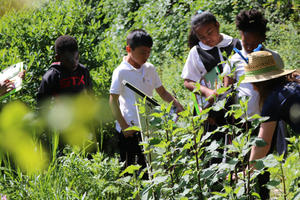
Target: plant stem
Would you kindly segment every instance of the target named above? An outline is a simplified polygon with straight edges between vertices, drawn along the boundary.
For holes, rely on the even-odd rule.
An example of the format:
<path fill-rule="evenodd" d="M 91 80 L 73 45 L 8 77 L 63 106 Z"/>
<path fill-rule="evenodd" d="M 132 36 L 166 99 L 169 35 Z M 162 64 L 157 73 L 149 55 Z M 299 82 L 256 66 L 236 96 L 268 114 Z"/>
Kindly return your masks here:
<path fill-rule="evenodd" d="M 175 192 L 173 186 L 174 188 L 174 180 L 172 175 L 172 171 L 171 170 L 173 170 L 171 166 L 170 168 L 171 162 L 171 155 L 173 154 L 169 154 L 168 158 L 167 167 L 168 172 L 170 169 L 170 173 L 171 181 L 173 196 L 175 196 Z M 171 142 L 169 136 L 169 128 L 168 126 L 165 128 L 166 132 L 167 143 L 170 142 Z M 170 151 L 170 147 L 168 143 L 167 148 L 167 152 L 169 153 Z M 165 117 L 165 122 L 167 122 L 167 120 L 168 120 L 166 116 Z"/>
<path fill-rule="evenodd" d="M 194 142 L 195 156 L 196 160 L 197 176 L 199 188 L 200 193 L 199 195 L 199 199 L 202 199 L 201 191 L 202 191 L 200 179 L 201 178 L 200 175 L 200 169 L 198 157 L 198 150 L 197 146 L 196 135 L 197 131 L 194 131 L 198 129 L 195 129 L 194 120 L 192 120 L 193 129 L 193 133 L 194 137 L 193 136 Z"/>
<path fill-rule="evenodd" d="M 286 200 L 287 193 L 286 192 L 286 186 L 284 173 L 281 161 L 280 163 L 280 167 L 282 178 L 283 186 L 284 196 L 284 200 Z"/>
<path fill-rule="evenodd" d="M 145 131 L 147 139 L 147 142 L 149 142 L 150 135 L 150 131 L 149 124 L 148 115 L 145 115 L 146 123 L 146 129 Z M 149 170 L 148 172 L 149 172 L 148 176 L 151 181 L 152 176 L 151 178 L 152 170 L 152 161 L 151 152 L 149 149 L 148 157 L 149 155 L 149 164 L 148 162 L 149 166 Z M 150 149 L 150 146 L 148 148 Z M 146 161 L 147 163 L 147 158 Z M 142 135 L 142 132 L 141 133 Z"/>

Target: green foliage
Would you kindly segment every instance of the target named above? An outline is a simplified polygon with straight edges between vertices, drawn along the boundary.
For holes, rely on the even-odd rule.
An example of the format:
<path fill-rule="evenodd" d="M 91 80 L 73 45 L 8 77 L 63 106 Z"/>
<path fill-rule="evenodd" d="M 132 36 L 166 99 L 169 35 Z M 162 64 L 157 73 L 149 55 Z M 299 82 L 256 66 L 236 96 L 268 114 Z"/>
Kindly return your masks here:
<path fill-rule="evenodd" d="M 51 63 L 54 62 L 54 43 L 57 37 L 64 34 L 68 34 L 73 36 L 78 40 L 80 55 L 80 62 L 87 66 L 90 70 L 93 78 L 95 91 L 100 95 L 106 94 L 110 84 L 110 78 L 114 67 L 119 63 L 118 50 L 104 35 L 107 25 L 103 23 L 103 17 L 100 6 L 94 7 L 81 1 L 69 0 L 71 1 L 51 1 L 40 9 L 26 10 L 8 15 L 2 17 L 0 23 L 0 42 L 2 58 L 0 62 L 2 69 L 12 64 L 21 60 L 25 62 L 28 67 L 24 92 L 18 95 L 24 101 L 33 106 L 35 105 L 35 96 L 42 76 L 46 71 Z M 12 97 L 13 100 L 18 97 Z"/>
<path fill-rule="evenodd" d="M 300 46 L 299 33 L 300 35 L 300 23 L 298 23 L 298 27 L 297 28 L 297 24 L 289 23 L 291 24 L 279 24 L 271 23 L 269 27 L 271 31 L 267 32 L 267 39 L 266 43 L 268 48 L 276 50 L 282 58 L 284 62 L 286 68 L 293 69 L 300 69 L 299 54 L 296 49 Z"/>
<path fill-rule="evenodd" d="M 47 170 L 40 173 L 36 173 L 29 176 L 21 172 L 17 172 L 17 176 L 10 170 L 1 171 L 0 186 L 0 194 L 6 194 L 7 199 L 88 199 L 126 199 L 130 194 L 130 186 L 121 180 L 118 180 L 121 168 L 116 158 L 109 158 L 102 154 L 95 154 L 91 160 L 89 160 L 79 152 L 74 149 L 50 164 Z"/>
<path fill-rule="evenodd" d="M 31 7 L 36 7 L 40 4 L 42 0 L 0 0 L 0 17 L 7 13 L 7 12 L 20 10 L 23 9 Z"/>
<path fill-rule="evenodd" d="M 63 34 L 73 35 L 78 40 L 80 53 L 80 61 L 90 69 L 94 84 L 94 89 L 97 95 L 108 95 L 112 71 L 121 61 L 122 57 L 125 53 L 124 49 L 126 36 L 129 31 L 136 28 L 143 28 L 149 32 L 154 40 L 154 44 L 150 60 L 158 69 L 161 75 L 166 72 L 175 70 L 168 70 L 174 66 L 178 68 L 177 73 L 173 75 L 178 78 L 187 54 L 187 37 L 189 29 L 190 18 L 196 10 L 209 8 L 217 15 L 221 25 L 221 31 L 235 37 L 240 37 L 233 23 L 234 16 L 242 9 L 254 7 L 254 3 L 260 7 L 269 7 L 283 5 L 283 1 L 250 2 L 225 1 L 221 2 L 215 1 L 205 2 L 201 0 L 195 1 L 156 1 L 152 0 L 142 1 L 133 0 L 129 1 L 114 0 L 98 1 L 69 0 L 65 1 L 58 0 L 40 3 L 39 9 L 29 8 L 15 12 L 9 12 L 0 19 L 0 63 L 1 69 L 23 60 L 28 67 L 24 90 L 4 100 L 3 103 L 11 100 L 20 99 L 25 102 L 31 107 L 35 107 L 35 96 L 42 76 L 54 60 L 54 42 L 57 37 Z M 286 46 L 293 46 L 296 50 L 299 45 L 297 24 L 285 25 L 270 17 L 270 31 L 267 46 L 280 52 L 290 68 L 299 67 L 296 51 Z M 291 2 L 295 9 L 290 11 L 291 15 L 297 11 L 296 3 Z M 287 8 L 280 7 L 279 12 Z"/>
<path fill-rule="evenodd" d="M 254 8 L 255 9 L 261 10 L 266 14 L 266 18 L 273 22 L 279 23 L 283 23 L 287 20 L 291 19 L 292 20 L 299 21 L 299 4 L 297 1 L 283 0 L 261 0 L 257 1 L 245 0 L 226 0 L 220 1 L 216 0 L 212 0 L 207 3 L 203 8 L 204 10 L 207 9 L 216 14 L 221 16 L 228 22 L 235 22 L 235 16 L 242 10 L 246 10 Z"/>

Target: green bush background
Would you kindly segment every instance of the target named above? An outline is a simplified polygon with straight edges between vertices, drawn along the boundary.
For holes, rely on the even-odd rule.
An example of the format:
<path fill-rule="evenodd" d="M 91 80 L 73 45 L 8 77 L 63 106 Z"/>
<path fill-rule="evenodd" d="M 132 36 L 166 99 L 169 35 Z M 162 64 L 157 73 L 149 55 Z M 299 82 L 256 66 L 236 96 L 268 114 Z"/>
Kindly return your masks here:
<path fill-rule="evenodd" d="M 0 20 L 0 62 L 1 70 L 19 61 L 23 61 L 29 66 L 24 89 L 9 100 L 20 99 L 34 109 L 36 93 L 42 76 L 54 60 L 54 54 L 53 47 L 55 39 L 60 35 L 67 34 L 74 36 L 78 40 L 80 51 L 80 61 L 90 69 L 94 83 L 94 89 L 97 95 L 108 95 L 111 75 L 113 70 L 121 61 L 122 57 L 125 53 L 125 39 L 128 32 L 135 28 L 142 28 L 149 32 L 154 40 L 154 44 L 150 61 L 156 66 L 163 76 L 163 80 L 169 80 L 169 72 L 177 81 L 168 82 L 164 83 L 177 92 L 182 86 L 179 76 L 188 52 L 187 39 L 190 17 L 197 9 L 210 10 L 216 14 L 221 24 L 221 31 L 232 36 L 240 37 L 234 25 L 234 17 L 241 9 L 257 8 L 263 11 L 268 19 L 270 29 L 266 43 L 267 47 L 278 51 L 283 58 L 287 68 L 299 68 L 299 48 L 300 44 L 299 35 L 299 11 L 296 3 L 285 4 L 285 1 L 237 1 L 233 0 L 215 1 L 178 1 L 171 0 L 167 1 L 161 0 L 154 1 L 148 0 L 141 1 L 133 0 L 124 1 L 118 0 L 95 1 L 71 0 L 62 1 L 56 0 L 39 2 L 39 8 L 27 6 L 22 10 L 7 12 Z M 0 6 L 5 7 L 5 3 Z"/>

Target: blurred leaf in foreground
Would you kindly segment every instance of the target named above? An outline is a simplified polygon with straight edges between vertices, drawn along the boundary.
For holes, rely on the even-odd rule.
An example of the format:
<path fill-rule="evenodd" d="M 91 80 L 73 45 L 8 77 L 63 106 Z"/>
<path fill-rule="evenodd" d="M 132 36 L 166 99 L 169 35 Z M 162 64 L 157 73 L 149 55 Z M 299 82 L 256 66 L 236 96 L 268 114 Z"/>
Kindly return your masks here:
<path fill-rule="evenodd" d="M 7 152 L 12 155 L 16 163 L 21 169 L 30 173 L 46 168 L 48 162 L 46 153 L 43 148 L 37 145 L 31 133 L 34 131 L 34 127 L 29 127 L 26 120 L 26 116 L 30 114 L 29 109 L 23 104 L 19 102 L 12 102 L 4 107 L 0 115 L 0 149 L 3 149 L 4 152 Z"/>

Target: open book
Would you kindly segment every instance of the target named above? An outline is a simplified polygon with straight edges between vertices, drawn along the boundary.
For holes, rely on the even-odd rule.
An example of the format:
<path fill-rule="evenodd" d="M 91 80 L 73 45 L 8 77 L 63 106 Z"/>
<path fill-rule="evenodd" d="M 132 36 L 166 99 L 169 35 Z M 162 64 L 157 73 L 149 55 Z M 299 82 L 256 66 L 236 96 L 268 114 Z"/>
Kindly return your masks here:
<path fill-rule="evenodd" d="M 13 89 L 7 93 L 1 96 L 0 99 L 1 100 L 6 97 L 18 91 L 22 88 L 22 79 L 19 75 L 20 72 L 24 71 L 24 67 L 23 62 L 22 62 L 15 64 L 9 67 L 4 69 L 4 70 L 0 72 L 0 82 L 2 82 L 6 80 L 10 80 L 14 85 L 14 89 Z"/>

